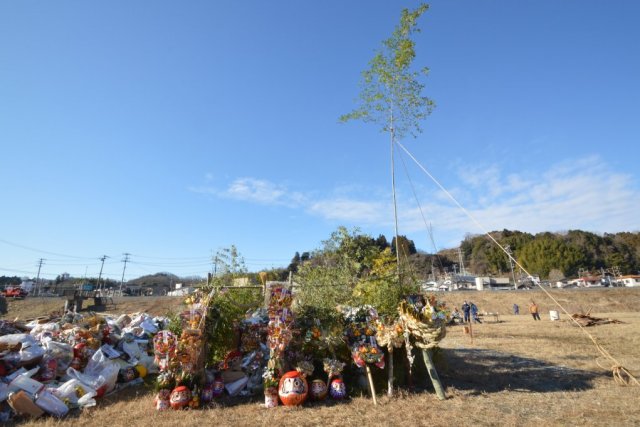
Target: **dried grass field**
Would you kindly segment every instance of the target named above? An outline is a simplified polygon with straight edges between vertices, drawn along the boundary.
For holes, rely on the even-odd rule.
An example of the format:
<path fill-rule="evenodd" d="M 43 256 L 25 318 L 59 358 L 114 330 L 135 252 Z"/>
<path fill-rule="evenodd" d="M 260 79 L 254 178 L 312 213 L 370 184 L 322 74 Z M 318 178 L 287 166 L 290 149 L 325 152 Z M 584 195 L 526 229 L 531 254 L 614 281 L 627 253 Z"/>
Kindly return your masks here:
<path fill-rule="evenodd" d="M 456 292 L 439 294 L 438 298 L 458 307 L 466 299 L 476 303 L 481 312 L 500 312 L 499 323 L 491 316 L 484 316 L 484 323 L 472 326 L 473 340 L 459 325 L 448 328 L 436 360 L 441 379 L 446 389 L 447 400 L 439 401 L 424 378 L 414 378 L 414 391 L 401 390 L 391 399 L 384 396 L 385 389 L 379 390 L 378 407 L 366 396 L 356 396 L 342 402 L 307 403 L 301 408 L 280 407 L 268 410 L 261 407 L 262 399 L 241 398 L 222 401 L 202 410 L 157 412 L 153 408 L 153 393 L 151 385 L 126 389 L 99 401 L 96 407 L 72 413 L 62 420 L 50 418 L 20 422 L 20 426 L 51 426 L 55 425 L 94 426 L 100 425 L 119 426 L 231 425 L 248 426 L 264 425 L 275 426 L 303 425 L 344 426 L 390 425 L 481 426 L 557 426 L 627 426 L 640 425 L 640 387 L 617 385 L 612 378 L 610 361 L 603 358 L 588 337 L 561 312 L 559 321 L 549 321 L 549 310 L 556 310 L 551 301 L 539 291 L 502 291 L 498 292 Z M 585 329 L 625 367 L 640 379 L 640 289 L 587 289 L 551 291 L 569 312 L 590 311 L 593 316 L 614 318 L 625 323 L 595 326 Z M 165 298 L 123 298 L 117 301 L 117 312 L 145 311 L 155 315 L 179 308 L 179 301 Z M 10 303 L 8 318 L 37 316 L 53 311 L 60 301 L 28 299 Z M 522 314 L 531 298 L 540 305 L 542 321 L 535 322 L 529 314 L 509 315 L 513 303 L 520 304 Z"/>

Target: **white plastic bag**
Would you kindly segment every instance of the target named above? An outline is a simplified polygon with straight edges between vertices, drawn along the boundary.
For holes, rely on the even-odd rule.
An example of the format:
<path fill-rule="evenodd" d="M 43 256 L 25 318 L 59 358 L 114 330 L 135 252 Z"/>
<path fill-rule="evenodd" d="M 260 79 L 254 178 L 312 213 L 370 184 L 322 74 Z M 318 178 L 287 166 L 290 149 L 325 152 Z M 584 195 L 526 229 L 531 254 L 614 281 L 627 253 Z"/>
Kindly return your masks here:
<path fill-rule="evenodd" d="M 24 345 L 25 343 L 36 344 L 36 340 L 28 334 L 9 334 L 7 335 L 0 336 L 0 344 L 7 344 L 12 347 L 20 343 Z"/>
<path fill-rule="evenodd" d="M 64 375 L 64 374 L 71 363 L 73 359 L 73 350 L 70 344 L 55 341 L 51 340 L 47 340 L 44 344 L 46 354 L 56 359 L 58 363 L 58 375 Z"/>
<path fill-rule="evenodd" d="M 20 355 L 20 362 L 25 365 L 38 362 L 38 360 L 42 358 L 45 352 L 44 349 L 37 344 L 28 342 L 23 342 L 22 347 L 19 353 Z"/>
<path fill-rule="evenodd" d="M 97 391 L 76 379 L 71 379 L 55 389 L 50 389 L 50 392 L 63 401 L 66 399 L 74 406 L 82 407 L 87 406 L 91 406 L 91 400 L 97 395 Z M 96 404 L 94 400 L 92 404 Z"/>
<path fill-rule="evenodd" d="M 51 323 L 40 324 L 36 324 L 31 330 L 29 334 L 39 339 L 42 334 L 48 333 L 50 334 L 59 331 L 60 327 L 59 323 L 55 322 L 49 322 Z"/>
<path fill-rule="evenodd" d="M 144 331 L 153 335 L 158 332 L 158 328 L 151 317 L 144 313 L 143 313 L 134 317 L 126 328 L 123 328 L 123 332 L 133 332 L 134 328 L 140 326 Z"/>
<path fill-rule="evenodd" d="M 153 335 L 157 333 L 158 332 L 158 328 L 151 318 L 147 317 L 140 325 L 144 330 L 146 332 Z"/>
<path fill-rule="evenodd" d="M 96 385 L 95 389 L 97 390 L 103 387 L 100 394 L 111 391 L 116 386 L 117 378 L 120 367 L 118 363 L 110 359 L 100 350 L 96 351 L 87 364 L 85 368 L 84 373 L 98 380 L 90 385 Z"/>

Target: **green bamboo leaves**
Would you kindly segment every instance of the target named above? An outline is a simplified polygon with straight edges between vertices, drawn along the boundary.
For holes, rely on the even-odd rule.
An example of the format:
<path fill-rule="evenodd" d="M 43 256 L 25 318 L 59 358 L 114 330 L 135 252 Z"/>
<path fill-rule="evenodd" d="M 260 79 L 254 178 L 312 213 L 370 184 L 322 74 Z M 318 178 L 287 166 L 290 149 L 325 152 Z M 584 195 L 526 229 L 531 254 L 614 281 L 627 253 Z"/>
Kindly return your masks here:
<path fill-rule="evenodd" d="M 416 56 L 415 45 L 411 35 L 420 31 L 417 25 L 417 20 L 428 8 L 428 4 L 422 4 L 412 12 L 405 8 L 401 14 L 400 22 L 390 37 L 382 42 L 382 48 L 369 63 L 370 67 L 362 73 L 363 77 L 359 98 L 360 106 L 353 111 L 340 117 L 340 121 L 344 122 L 355 119 L 381 124 L 381 131 L 390 132 L 400 139 L 409 134 L 415 137 L 421 131 L 420 122 L 430 114 L 434 107 L 434 102 L 422 94 L 425 85 L 419 80 L 428 74 L 428 68 L 423 68 L 418 71 L 413 71 L 411 66 Z"/>

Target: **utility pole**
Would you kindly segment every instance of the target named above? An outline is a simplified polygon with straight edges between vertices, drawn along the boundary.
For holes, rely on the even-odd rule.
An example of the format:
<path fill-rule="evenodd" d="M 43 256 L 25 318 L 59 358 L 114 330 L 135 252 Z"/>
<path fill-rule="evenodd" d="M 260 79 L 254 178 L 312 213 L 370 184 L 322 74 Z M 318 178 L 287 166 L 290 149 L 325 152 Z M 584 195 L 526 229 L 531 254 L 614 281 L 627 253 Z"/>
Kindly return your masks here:
<path fill-rule="evenodd" d="M 431 259 L 431 273 L 434 282 L 437 282 L 436 274 L 435 273 L 434 256 L 432 256 Z"/>
<path fill-rule="evenodd" d="M 120 295 L 121 297 L 122 295 L 122 290 L 124 281 L 124 277 L 127 263 L 129 261 L 129 257 L 130 253 L 124 253 L 125 258 L 123 260 L 124 264 L 122 276 L 119 293 Z"/>
<path fill-rule="evenodd" d="M 510 245 L 505 245 L 505 249 L 508 255 L 510 267 L 511 272 L 514 283 L 514 289 L 517 289 L 517 284 L 513 267 L 513 258 L 511 250 Z"/>
<path fill-rule="evenodd" d="M 461 248 L 459 246 L 458 250 L 460 265 L 460 274 L 464 276 L 465 274 L 466 276 L 466 272 L 463 260 Z"/>
<path fill-rule="evenodd" d="M 100 292 L 101 290 L 100 283 L 101 277 L 103 270 L 104 263 L 106 258 L 110 258 L 106 255 L 103 255 L 100 259 L 102 262 L 100 271 L 97 283 L 97 287 Z"/>
<path fill-rule="evenodd" d="M 41 269 L 42 266 L 45 260 L 45 259 L 40 258 L 38 262 L 38 270 L 35 287 L 36 289 L 36 295 L 40 296 L 41 290 L 39 286 L 39 280 Z"/>

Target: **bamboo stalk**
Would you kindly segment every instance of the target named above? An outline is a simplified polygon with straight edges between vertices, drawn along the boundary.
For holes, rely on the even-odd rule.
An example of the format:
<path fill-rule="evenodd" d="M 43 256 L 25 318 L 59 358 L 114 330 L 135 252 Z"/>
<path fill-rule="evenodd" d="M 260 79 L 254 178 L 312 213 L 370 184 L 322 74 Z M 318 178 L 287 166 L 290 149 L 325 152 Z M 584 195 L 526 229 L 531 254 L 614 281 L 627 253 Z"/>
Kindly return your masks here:
<path fill-rule="evenodd" d="M 389 353 L 388 384 L 388 388 L 387 395 L 390 397 L 394 396 L 393 395 L 394 377 L 394 350 L 392 345 L 388 349 Z"/>
<path fill-rule="evenodd" d="M 444 389 L 438 375 L 432 360 L 430 350 L 423 349 L 422 351 L 424 362 L 435 390 L 437 396 L 439 400 L 446 400 Z"/>
<path fill-rule="evenodd" d="M 368 364 L 365 364 L 366 367 L 366 371 L 368 379 L 371 395 L 375 406 L 376 404 L 377 406 L 377 401 L 375 389 L 374 385 L 370 368 Z"/>

